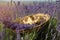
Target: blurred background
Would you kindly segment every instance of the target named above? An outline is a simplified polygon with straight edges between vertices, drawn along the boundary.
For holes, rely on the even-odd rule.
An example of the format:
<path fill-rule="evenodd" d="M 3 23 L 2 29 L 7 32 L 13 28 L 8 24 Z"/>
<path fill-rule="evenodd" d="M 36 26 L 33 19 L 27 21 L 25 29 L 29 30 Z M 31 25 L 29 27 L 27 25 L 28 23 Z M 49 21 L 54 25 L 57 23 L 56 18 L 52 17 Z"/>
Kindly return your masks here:
<path fill-rule="evenodd" d="M 14 20 L 18 17 L 22 17 L 28 15 L 38 13 L 47 13 L 51 15 L 52 17 L 56 17 L 58 20 L 58 29 L 56 30 L 60 30 L 60 20 L 59 22 L 60 18 L 60 13 L 59 15 L 60 11 L 60 1 L 56 0 L 58 1 L 54 0 L 47 1 L 49 0 L 42 1 L 44 0 L 40 1 L 39 0 L 35 1 L 34 0 L 32 1 L 22 1 L 24 0 L 21 1 L 17 0 L 19 1 L 12 0 L 8 1 L 0 0 L 0 22 L 2 22 L 4 20 L 10 20 L 8 21 Z"/>
<path fill-rule="evenodd" d="M 53 33 L 55 31 L 55 29 L 51 28 L 48 30 L 49 32 L 48 31 L 46 35 L 48 34 L 53 34 L 49 36 L 49 35 L 45 37 L 48 37 L 47 39 L 48 40 L 48 39 L 50 40 L 49 37 L 52 37 L 52 40 L 54 39 L 54 40 L 57 40 L 60 39 L 60 1 L 59 0 L 30 0 L 28 1 L 28 0 L 0 0 L 0 40 L 9 40 L 9 39 L 12 39 L 12 40 L 14 39 L 13 37 L 15 37 L 17 35 L 17 40 L 18 40 L 18 38 L 20 38 L 20 34 L 19 33 L 16 33 L 16 35 L 13 36 L 12 38 L 8 37 L 11 36 L 11 35 L 9 35 L 9 31 L 7 31 L 7 29 L 4 29 L 4 27 L 5 25 L 2 24 L 3 23 L 3 21 L 9 21 L 9 22 L 14 21 L 17 18 L 23 17 L 27 15 L 31 15 L 31 14 L 44 13 L 44 14 L 49 14 L 51 16 L 51 18 L 53 17 L 54 18 L 55 17 L 58 20 L 58 24 L 56 29 L 58 30 L 58 32 Z M 42 35 L 40 35 L 40 36 L 42 36 L 41 39 L 42 40 L 42 37 L 44 36 L 43 34 L 46 34 L 44 33 L 45 31 L 44 32 L 41 32 Z M 54 23 L 52 23 L 53 24 L 57 22 L 55 20 Z M 39 35 L 37 39 L 40 38 Z M 50 31 L 53 31 L 53 32 L 50 32 Z M 13 33 L 12 35 L 15 34 Z M 27 36 L 26 38 L 29 37 Z M 52 20 L 51 22 L 53 22 Z M 52 27 L 54 27 L 53 25 Z M 19 31 L 16 31 L 19 32 Z M 57 34 L 57 35 L 54 34 Z M 56 36 L 58 36 L 56 37 Z M 57 38 L 55 39 L 55 38 Z M 10 24 L 9 24 L 10 25 Z M 14 25 L 14 24 L 13 24 Z M 51 25 L 50 26 L 51 26 Z M 12 26 L 13 27 L 13 26 Z M 20 27 L 20 26 L 19 26 Z M 51 29 L 51 30 L 50 30 Z M 2 31 L 1 30 L 2 30 Z M 11 30 L 10 30 L 11 31 Z M 58 33 L 59 32 L 59 33 Z M 8 34 L 7 34 L 8 33 Z M 34 33 L 33 33 L 34 34 Z M 38 34 L 37 34 L 38 35 Z M 8 35 L 8 36 L 7 35 Z M 43 36 L 42 35 L 43 35 Z M 6 36 L 6 37 L 5 36 Z M 31 36 L 30 36 L 31 37 Z M 13 39 L 12 39 L 13 38 Z M 30 40 L 30 39 L 29 40 Z"/>

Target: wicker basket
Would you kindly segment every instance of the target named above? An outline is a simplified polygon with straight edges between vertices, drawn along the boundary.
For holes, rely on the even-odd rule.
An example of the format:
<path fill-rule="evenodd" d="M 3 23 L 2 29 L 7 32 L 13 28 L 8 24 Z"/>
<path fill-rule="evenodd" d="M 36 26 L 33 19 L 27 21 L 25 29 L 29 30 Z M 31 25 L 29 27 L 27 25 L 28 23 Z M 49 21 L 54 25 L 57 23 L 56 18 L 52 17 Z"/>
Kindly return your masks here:
<path fill-rule="evenodd" d="M 22 29 L 20 30 L 20 33 L 23 33 L 23 32 L 31 32 L 31 30 L 33 30 L 33 29 L 36 30 L 38 32 L 45 25 L 45 23 L 47 23 L 49 20 L 50 19 L 50 15 L 49 14 L 37 13 L 37 14 L 32 14 L 32 15 L 29 15 L 22 18 L 18 18 L 15 20 L 11 22 L 21 23 L 20 24 L 27 24 L 28 25 L 29 24 L 29 25 L 38 24 L 32 27 L 29 28 L 27 29 Z M 26 20 L 30 21 L 30 20 L 28 20 L 30 16 L 31 19 L 34 19 L 34 17 L 40 17 L 36 19 L 37 21 L 32 23 L 24 23 L 23 20 L 25 21 Z M 40 22 L 41 20 L 42 22 Z M 15 29 L 14 31 L 16 31 Z M 35 21 L 35 20 L 32 20 Z M 33 17 L 33 18 L 32 17 Z M 43 20 L 43 21 L 42 20 Z M 27 22 L 27 21 L 26 21 Z M 40 22 L 40 23 L 39 22 Z M 42 25 L 43 25 L 43 26 Z"/>

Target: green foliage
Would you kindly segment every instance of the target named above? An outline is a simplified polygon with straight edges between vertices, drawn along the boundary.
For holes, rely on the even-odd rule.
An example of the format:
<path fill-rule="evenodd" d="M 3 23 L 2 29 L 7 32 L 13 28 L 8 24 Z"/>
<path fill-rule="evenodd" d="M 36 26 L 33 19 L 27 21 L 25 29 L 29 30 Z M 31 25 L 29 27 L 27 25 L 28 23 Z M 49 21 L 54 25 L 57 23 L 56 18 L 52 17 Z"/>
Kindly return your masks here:
<path fill-rule="evenodd" d="M 15 40 L 15 38 L 16 34 L 10 29 L 6 28 L 5 31 L 5 35 L 4 39 L 7 40 Z"/>
<path fill-rule="evenodd" d="M 3 31 L 3 26 L 4 26 L 1 22 L 0 24 L 0 32 Z"/>
<path fill-rule="evenodd" d="M 57 24 L 58 22 L 56 18 L 51 18 L 50 21 L 51 25 L 49 26 L 53 26 L 55 29 L 57 26 Z"/>
<path fill-rule="evenodd" d="M 58 35 L 58 31 L 56 29 L 57 28 L 57 19 L 56 18 L 52 18 L 49 20 L 49 26 L 47 28 L 44 29 L 44 31 L 41 32 L 41 38 L 37 40 L 53 40 L 53 38 L 54 38 L 54 40 L 58 40 L 60 38 L 57 36 Z M 30 33 L 28 32 L 27 33 L 23 33 L 23 36 L 20 37 L 21 38 L 23 37 L 23 40 L 34 40 L 37 39 L 37 36 L 38 36 L 38 32 L 35 30 L 34 29 Z M 4 36 L 4 40 L 15 40 L 16 39 L 16 33 L 14 32 L 10 29 L 7 28 L 5 29 L 5 36 Z M 0 23 L 0 31 L 2 31 L 3 30 L 3 24 L 2 23 Z M 55 36 L 54 36 L 55 35 Z M 54 37 L 55 37 L 55 38 Z"/>
<path fill-rule="evenodd" d="M 57 19 L 55 18 L 51 18 L 50 21 L 46 35 L 48 35 L 44 37 L 46 37 L 45 40 L 58 40 L 55 38 L 59 37 L 56 35 L 58 35 L 58 31 L 56 30 L 57 26 Z"/>
<path fill-rule="evenodd" d="M 23 34 L 24 36 L 24 40 L 35 40 L 37 36 L 37 31 L 34 30 L 34 29 L 30 32 L 28 32 Z"/>

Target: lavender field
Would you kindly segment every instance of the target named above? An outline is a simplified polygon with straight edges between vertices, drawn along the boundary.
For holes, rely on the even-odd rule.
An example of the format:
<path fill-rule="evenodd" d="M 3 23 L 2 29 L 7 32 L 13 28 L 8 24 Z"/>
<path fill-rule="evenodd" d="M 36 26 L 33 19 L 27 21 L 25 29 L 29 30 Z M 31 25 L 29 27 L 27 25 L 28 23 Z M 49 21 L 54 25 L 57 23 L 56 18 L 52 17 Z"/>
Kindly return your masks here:
<path fill-rule="evenodd" d="M 60 2 L 1 2 L 0 5 L 0 22 L 2 22 L 6 20 L 9 21 L 15 20 L 16 18 L 23 17 L 27 15 L 29 15 L 39 13 L 49 14 L 52 18 L 53 17 L 57 18 L 58 22 L 57 29 L 60 33 L 60 13 L 59 15 L 60 11 Z M 4 32 L 0 33 L 0 34 L 2 37 L 2 39 L 0 40 L 3 40 L 3 36 L 1 34 Z M 0 36 L 0 38 L 1 38 L 1 37 Z"/>
<path fill-rule="evenodd" d="M 60 19 L 60 13 L 59 15 L 60 11 L 60 2 L 11 2 L 13 3 L 9 2 L 4 2 L 6 3 L 2 2 L 0 4 L 1 4 L 0 7 L 0 18 L 1 22 L 3 20 L 11 20 L 16 18 L 16 16 L 18 17 L 22 17 L 28 15 L 38 13 L 47 13 L 51 15 L 52 16 L 58 17 L 57 18 L 59 22 L 59 25 L 60 23 L 59 19 L 60 21 L 59 17 Z M 3 4 L 2 5 L 2 3 L 3 3 Z M 6 5 L 3 5 L 4 4 Z M 18 15 L 19 16 L 17 16 L 17 15 Z"/>

